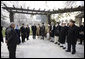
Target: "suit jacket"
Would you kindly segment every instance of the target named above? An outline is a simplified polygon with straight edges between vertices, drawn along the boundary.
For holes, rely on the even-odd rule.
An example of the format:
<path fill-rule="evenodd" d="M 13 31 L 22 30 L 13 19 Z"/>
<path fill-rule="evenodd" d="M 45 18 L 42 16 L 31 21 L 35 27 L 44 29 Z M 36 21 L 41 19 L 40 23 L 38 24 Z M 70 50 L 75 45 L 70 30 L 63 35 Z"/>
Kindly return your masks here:
<path fill-rule="evenodd" d="M 13 47 L 15 47 L 18 43 L 19 39 L 18 41 L 18 36 L 16 32 L 13 28 L 9 27 L 7 30 L 7 42 L 8 40 L 7 45 L 12 48 Z"/>

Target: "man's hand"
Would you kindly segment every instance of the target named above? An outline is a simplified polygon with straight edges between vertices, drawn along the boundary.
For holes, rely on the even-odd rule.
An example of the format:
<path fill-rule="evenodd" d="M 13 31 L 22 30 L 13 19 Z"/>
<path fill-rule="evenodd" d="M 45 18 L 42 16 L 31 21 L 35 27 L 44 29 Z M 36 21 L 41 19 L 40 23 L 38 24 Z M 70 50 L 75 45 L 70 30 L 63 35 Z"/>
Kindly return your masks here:
<path fill-rule="evenodd" d="M 51 34 L 51 31 L 50 32 Z"/>
<path fill-rule="evenodd" d="M 79 33 L 84 35 L 84 32 L 81 32 Z"/>

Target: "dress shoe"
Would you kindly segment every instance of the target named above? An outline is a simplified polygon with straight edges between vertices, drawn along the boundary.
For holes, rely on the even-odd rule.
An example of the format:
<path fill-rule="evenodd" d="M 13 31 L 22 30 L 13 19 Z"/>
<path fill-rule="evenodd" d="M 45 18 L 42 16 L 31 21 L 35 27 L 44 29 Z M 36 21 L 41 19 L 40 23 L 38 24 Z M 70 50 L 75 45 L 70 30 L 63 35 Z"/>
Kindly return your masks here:
<path fill-rule="evenodd" d="M 57 44 L 60 45 L 60 43 Z"/>
<path fill-rule="evenodd" d="M 70 50 L 66 50 L 66 52 L 72 52 Z"/>
<path fill-rule="evenodd" d="M 59 46 L 62 47 L 64 46 Z"/>
<path fill-rule="evenodd" d="M 63 49 L 66 49 L 66 47 L 63 47 Z"/>
<path fill-rule="evenodd" d="M 79 45 L 82 45 L 82 43 L 79 43 Z"/>
<path fill-rule="evenodd" d="M 57 42 L 53 43 L 56 44 L 57 44 Z"/>
<path fill-rule="evenodd" d="M 77 52 L 72 52 L 72 54 L 75 54 Z"/>

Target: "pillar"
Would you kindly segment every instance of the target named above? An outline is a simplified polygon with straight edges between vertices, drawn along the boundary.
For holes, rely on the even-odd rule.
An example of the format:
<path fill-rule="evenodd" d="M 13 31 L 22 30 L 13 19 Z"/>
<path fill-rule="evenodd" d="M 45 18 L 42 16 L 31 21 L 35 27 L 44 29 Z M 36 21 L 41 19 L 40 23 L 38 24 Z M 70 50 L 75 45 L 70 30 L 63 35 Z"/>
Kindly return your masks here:
<path fill-rule="evenodd" d="M 9 15 L 10 19 L 10 22 L 14 22 L 14 14 L 11 10 Z"/>
<path fill-rule="evenodd" d="M 48 24 L 51 25 L 51 14 L 49 14 L 47 15 L 48 19 Z"/>

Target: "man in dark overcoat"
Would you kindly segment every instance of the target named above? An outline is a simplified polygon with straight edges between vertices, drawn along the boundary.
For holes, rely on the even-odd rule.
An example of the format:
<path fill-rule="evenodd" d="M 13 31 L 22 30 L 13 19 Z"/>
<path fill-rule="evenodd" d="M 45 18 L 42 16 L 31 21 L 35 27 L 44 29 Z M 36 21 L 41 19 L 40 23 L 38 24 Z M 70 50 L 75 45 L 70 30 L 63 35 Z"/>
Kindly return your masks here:
<path fill-rule="evenodd" d="M 9 58 L 16 58 L 16 49 L 18 41 L 18 36 L 14 28 L 15 28 L 15 24 L 13 23 L 12 22 L 9 28 L 8 26 L 8 29 L 6 31 L 7 36 L 5 37 L 7 37 L 6 41 L 8 48 L 9 54 Z"/>
<path fill-rule="evenodd" d="M 76 45 L 79 33 L 78 28 L 75 24 L 75 21 L 71 20 L 70 19 L 69 25 L 67 37 L 67 48 L 66 52 L 71 52 L 71 45 L 72 47 L 72 54 L 75 54 L 76 52 Z"/>

